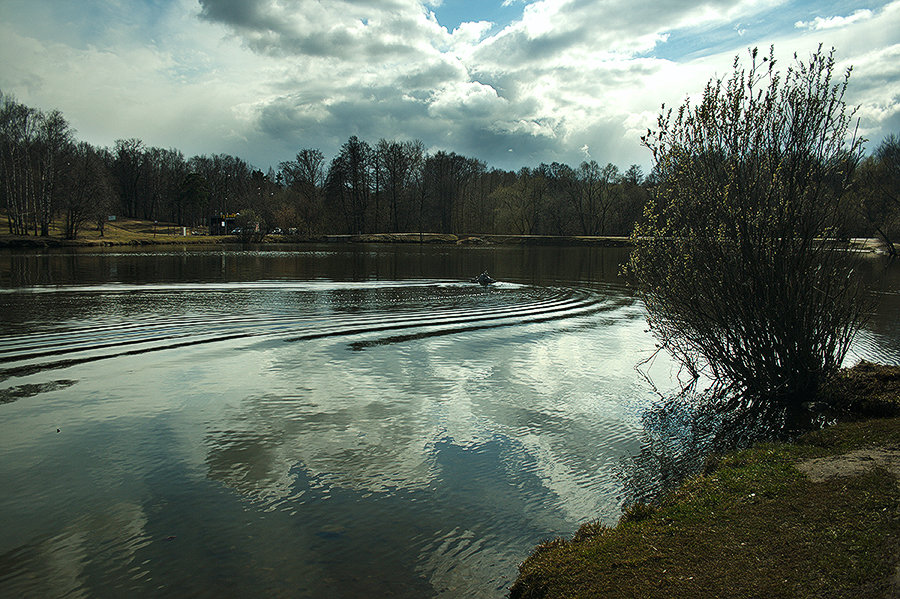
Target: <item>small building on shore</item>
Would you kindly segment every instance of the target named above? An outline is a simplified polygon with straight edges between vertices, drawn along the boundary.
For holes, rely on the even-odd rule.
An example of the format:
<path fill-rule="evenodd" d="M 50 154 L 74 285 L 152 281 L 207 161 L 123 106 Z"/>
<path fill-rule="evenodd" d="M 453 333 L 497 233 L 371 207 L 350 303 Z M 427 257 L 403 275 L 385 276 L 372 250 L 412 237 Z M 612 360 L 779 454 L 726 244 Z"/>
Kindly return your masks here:
<path fill-rule="evenodd" d="M 232 214 L 221 214 L 217 216 L 213 216 L 209 218 L 209 235 L 226 235 L 231 233 L 235 227 L 235 222 L 238 215 L 236 212 Z"/>

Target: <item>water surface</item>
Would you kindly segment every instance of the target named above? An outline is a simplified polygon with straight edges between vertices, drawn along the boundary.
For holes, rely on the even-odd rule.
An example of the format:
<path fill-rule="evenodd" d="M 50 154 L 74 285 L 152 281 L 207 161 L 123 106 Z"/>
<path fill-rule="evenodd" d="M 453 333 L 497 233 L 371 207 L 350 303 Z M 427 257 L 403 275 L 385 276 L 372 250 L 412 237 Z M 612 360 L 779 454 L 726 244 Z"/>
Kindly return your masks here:
<path fill-rule="evenodd" d="M 293 248 L 231 249 L 78 250 L 0 253 L 0 594 L 53 596 L 194 595 L 501 597 L 516 575 L 516 566 L 542 538 L 570 534 L 586 520 L 616 521 L 623 497 L 623 464 L 646 448 L 645 414 L 659 398 L 633 367 L 655 350 L 640 308 L 617 275 L 626 251 L 612 248 L 484 248 L 314 245 Z M 900 363 L 897 269 L 886 271 L 873 260 L 866 275 L 877 284 L 878 310 L 851 355 Z M 649 370 L 660 389 L 674 386 L 672 365 L 662 356 Z M 467 280 L 485 269 L 502 283 L 486 289 Z"/>

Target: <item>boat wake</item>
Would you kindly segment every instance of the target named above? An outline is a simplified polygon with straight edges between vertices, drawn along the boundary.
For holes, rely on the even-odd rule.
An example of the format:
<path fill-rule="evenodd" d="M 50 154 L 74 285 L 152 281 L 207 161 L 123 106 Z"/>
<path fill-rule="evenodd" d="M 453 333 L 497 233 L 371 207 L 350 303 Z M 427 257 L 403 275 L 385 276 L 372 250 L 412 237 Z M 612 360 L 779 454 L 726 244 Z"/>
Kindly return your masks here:
<path fill-rule="evenodd" d="M 50 369 L 63 368 L 87 362 L 229 341 L 250 347 L 255 344 L 294 343 L 317 339 L 339 339 L 355 350 L 437 336 L 534 323 L 578 319 L 619 306 L 594 289 L 532 286 L 503 282 L 486 288 L 476 283 L 450 281 L 288 282 L 275 281 L 254 283 L 52 287 L 5 290 L 2 298 L 31 303 L 45 318 L 55 316 L 55 325 L 44 331 L 0 338 L 0 380 Z M 96 306 L 97 311 L 88 318 L 72 318 L 64 308 L 72 304 Z"/>

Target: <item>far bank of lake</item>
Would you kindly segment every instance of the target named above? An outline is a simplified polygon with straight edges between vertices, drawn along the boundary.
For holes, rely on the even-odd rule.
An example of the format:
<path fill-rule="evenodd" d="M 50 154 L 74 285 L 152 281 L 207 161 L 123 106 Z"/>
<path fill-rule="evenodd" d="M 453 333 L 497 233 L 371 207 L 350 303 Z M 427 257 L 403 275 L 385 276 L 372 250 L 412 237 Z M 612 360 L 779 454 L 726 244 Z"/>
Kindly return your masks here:
<path fill-rule="evenodd" d="M 305 236 L 272 235 L 243 237 L 234 235 L 215 236 L 195 235 L 162 232 L 158 234 L 148 233 L 102 237 L 94 236 L 89 238 L 67 239 L 56 236 L 22 236 L 0 235 L 0 248 L 16 249 L 74 247 L 111 247 L 127 245 L 139 246 L 146 245 L 209 245 L 253 243 L 272 244 L 347 243 L 382 243 L 484 245 L 629 247 L 631 243 L 628 237 L 604 236 L 549 236 L 527 235 L 463 235 L 432 233 L 392 233 L 349 235 L 317 235 Z"/>

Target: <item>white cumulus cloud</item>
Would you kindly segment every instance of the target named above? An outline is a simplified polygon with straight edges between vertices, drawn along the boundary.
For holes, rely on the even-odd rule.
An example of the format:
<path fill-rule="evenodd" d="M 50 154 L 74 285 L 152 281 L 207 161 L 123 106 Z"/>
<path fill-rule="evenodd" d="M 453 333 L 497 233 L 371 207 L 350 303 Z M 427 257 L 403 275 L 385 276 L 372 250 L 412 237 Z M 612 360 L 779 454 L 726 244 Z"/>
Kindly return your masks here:
<path fill-rule="evenodd" d="M 649 164 L 649 157 L 639 140 L 663 104 L 677 105 L 689 94 L 700 92 L 710 77 L 728 75 L 734 55 L 774 43 L 785 67 L 792 53 L 834 46 L 841 65 L 854 65 L 850 91 L 870 138 L 898 125 L 897 32 L 900 28 L 900 1 L 848 11 L 849 15 L 796 21 L 805 7 L 791 0 L 710 0 L 688 3 L 678 0 L 636 0 L 627 6 L 592 0 L 506 0 L 507 9 L 518 13 L 509 23 L 492 23 L 475 12 L 452 30 L 440 23 L 441 3 L 436 0 L 334 0 L 177 0 L 170 3 L 88 0 L 67 11 L 51 0 L 5 0 L 0 8 L 0 89 L 37 108 L 60 108 L 85 139 L 104 146 L 121 137 L 141 137 L 145 143 L 197 153 L 231 152 L 262 168 L 292 156 L 301 147 L 318 147 L 331 156 L 351 134 L 373 142 L 379 138 L 422 139 L 426 147 L 450 150 L 485 160 L 489 165 L 512 169 L 556 160 L 575 164 L 584 159 L 584 146 L 600 162 Z"/>
<path fill-rule="evenodd" d="M 871 19 L 873 15 L 872 11 L 867 9 L 860 9 L 847 16 L 835 16 L 827 18 L 817 17 L 811 21 L 797 21 L 794 26 L 799 29 L 822 30 L 843 27 L 861 21 Z"/>

